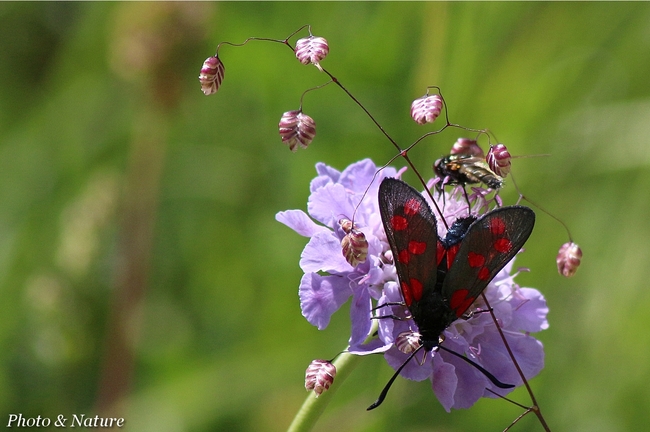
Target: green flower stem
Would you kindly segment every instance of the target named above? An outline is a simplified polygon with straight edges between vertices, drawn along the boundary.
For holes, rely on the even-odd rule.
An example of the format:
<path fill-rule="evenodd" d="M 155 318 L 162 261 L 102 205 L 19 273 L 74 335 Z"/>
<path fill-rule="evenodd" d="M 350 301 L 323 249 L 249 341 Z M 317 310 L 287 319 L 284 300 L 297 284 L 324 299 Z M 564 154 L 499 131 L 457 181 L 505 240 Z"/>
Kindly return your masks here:
<path fill-rule="evenodd" d="M 344 352 L 337 357 L 333 362 L 336 369 L 335 381 L 329 389 L 325 391 L 317 398 L 315 392 L 310 392 L 303 404 L 297 413 L 288 429 L 288 432 L 303 432 L 310 431 L 322 414 L 337 390 L 346 379 L 361 361 L 361 356 L 351 354 Z"/>
<path fill-rule="evenodd" d="M 314 392 L 310 392 L 305 401 L 297 413 L 288 429 L 288 432 L 303 432 L 310 431 L 316 423 L 338 389 L 345 380 L 358 365 L 361 361 L 361 356 L 351 354 L 347 352 L 343 352 L 332 362 L 336 369 L 336 374 L 335 379 L 330 388 L 317 397 Z M 373 320 L 372 326 L 369 335 L 364 342 L 367 343 L 375 338 L 378 328 L 378 320 Z"/>

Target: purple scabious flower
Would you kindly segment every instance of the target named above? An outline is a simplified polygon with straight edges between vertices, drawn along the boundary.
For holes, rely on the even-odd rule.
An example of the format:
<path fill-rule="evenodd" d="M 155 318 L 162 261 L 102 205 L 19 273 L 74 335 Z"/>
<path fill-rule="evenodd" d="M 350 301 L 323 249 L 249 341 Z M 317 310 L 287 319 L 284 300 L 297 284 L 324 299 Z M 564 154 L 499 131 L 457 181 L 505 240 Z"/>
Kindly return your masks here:
<path fill-rule="evenodd" d="M 350 165 L 342 173 L 320 162 L 316 166 L 317 176 L 310 184 L 311 195 L 308 200 L 308 215 L 301 210 L 290 210 L 278 213 L 275 219 L 310 239 L 301 255 L 300 266 L 304 273 L 299 285 L 299 295 L 303 317 L 321 330 L 327 327 L 333 314 L 352 296 L 352 301 L 350 306 L 351 334 L 349 345 L 365 353 L 378 349 L 384 351 L 391 347 L 378 340 L 368 345 L 363 345 L 372 325 L 372 299 L 377 300 L 381 297 L 384 281 L 396 278 L 392 264 L 386 268 L 384 254 L 387 245 L 378 208 L 378 187 L 383 177 L 394 177 L 398 174 L 394 168 L 387 168 L 377 173 L 378 168 L 369 158 Z M 368 245 L 366 260 L 353 267 L 342 254 L 341 241 L 347 234 L 338 222 L 343 218 L 354 219 L 354 226 L 365 235 Z M 388 276 L 384 274 L 386 270 L 393 273 Z"/>
<path fill-rule="evenodd" d="M 381 220 L 378 204 L 378 187 L 384 177 L 398 177 L 401 173 L 390 167 L 379 171 L 373 162 L 367 159 L 350 165 L 342 173 L 319 162 L 316 167 L 318 175 L 311 183 L 307 214 L 300 210 L 290 210 L 277 213 L 276 219 L 310 239 L 301 256 L 300 265 L 304 272 L 299 289 L 302 314 L 312 324 L 323 330 L 329 323 L 330 317 L 351 297 L 350 309 L 351 329 L 348 351 L 360 355 L 383 352 L 388 363 L 396 370 L 409 356 L 397 348 L 398 336 L 405 332 L 417 332 L 417 326 L 409 317 L 408 309 L 401 306 L 383 307 L 373 311 L 377 305 L 403 302 L 396 271 Z M 513 260 L 497 274 L 484 291 L 511 348 L 527 379 L 537 375 L 544 366 L 543 345 L 529 334 L 548 328 L 546 317 L 548 310 L 544 297 L 536 289 L 519 287 L 514 281 Z M 424 362 L 419 354 L 401 372 L 402 377 L 417 381 L 430 380 L 435 394 L 446 410 L 471 407 L 480 397 L 495 397 L 488 388 L 503 395 L 510 391 L 496 388 L 479 370 L 443 350 L 425 354 Z M 474 313 L 470 318 L 457 320 L 444 331 L 444 346 L 478 363 L 503 382 L 520 386 L 522 382 L 511 360 L 489 313 Z M 339 224 L 341 218 L 353 219 L 355 227 L 364 234 L 368 243 L 367 258 L 354 267 L 347 262 L 341 250 L 341 241 L 346 234 Z M 448 224 L 468 214 L 468 205 L 459 187 L 450 193 L 438 193 L 436 198 Z M 473 187 L 469 198 L 472 213 L 479 216 L 500 203 L 488 196 L 488 190 Z M 378 319 L 378 336 L 364 344 L 371 331 L 373 316 L 389 315 L 402 316 L 402 320 Z M 486 310 L 480 297 L 469 311 Z M 442 238 L 446 233 L 444 223 L 438 222 L 438 233 Z M 431 188 L 440 179 L 434 179 L 427 185 Z"/>

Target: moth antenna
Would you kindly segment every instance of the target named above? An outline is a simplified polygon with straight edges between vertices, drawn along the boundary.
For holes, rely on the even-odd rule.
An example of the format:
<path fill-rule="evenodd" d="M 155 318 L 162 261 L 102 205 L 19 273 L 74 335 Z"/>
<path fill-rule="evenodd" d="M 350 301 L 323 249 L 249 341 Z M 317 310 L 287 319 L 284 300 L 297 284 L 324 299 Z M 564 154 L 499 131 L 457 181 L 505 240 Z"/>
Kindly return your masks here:
<path fill-rule="evenodd" d="M 367 408 L 368 411 L 377 408 L 384 400 L 390 388 L 397 377 L 406 365 L 423 347 L 423 345 L 421 345 L 414 351 L 409 356 L 396 371 L 386 385 L 375 402 Z"/>
<path fill-rule="evenodd" d="M 500 381 L 493 375 L 484 368 L 470 359 L 455 352 L 441 345 L 437 346 L 443 350 L 465 361 L 476 368 L 481 372 L 496 386 L 500 388 L 506 389 L 516 387 L 511 384 L 505 384 Z"/>

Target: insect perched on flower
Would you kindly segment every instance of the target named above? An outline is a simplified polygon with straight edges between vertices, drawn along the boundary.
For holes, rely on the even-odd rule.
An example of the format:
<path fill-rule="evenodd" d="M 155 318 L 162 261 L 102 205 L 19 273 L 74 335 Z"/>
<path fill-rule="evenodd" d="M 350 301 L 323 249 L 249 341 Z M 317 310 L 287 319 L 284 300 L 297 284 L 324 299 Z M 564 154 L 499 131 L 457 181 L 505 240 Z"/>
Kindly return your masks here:
<path fill-rule="evenodd" d="M 399 369 L 410 355 L 397 348 L 412 344 L 414 338 L 404 340 L 404 333 L 423 332 L 429 315 L 421 312 L 426 304 L 417 304 L 417 313 L 402 306 L 405 300 L 399 284 L 398 267 L 380 216 L 380 185 L 385 177 L 399 177 L 399 172 L 389 166 L 381 170 L 371 161 L 367 159 L 351 165 L 341 172 L 321 163 L 316 166 L 317 176 L 311 183 L 308 204 L 309 215 L 301 210 L 290 210 L 278 213 L 275 218 L 310 240 L 301 254 L 300 265 L 304 273 L 299 285 L 299 295 L 303 317 L 321 330 L 327 327 L 332 315 L 351 298 L 349 315 L 352 323 L 347 352 L 359 355 L 383 353 L 388 363 L 395 369 Z M 484 292 L 500 322 L 503 331 L 516 357 L 524 360 L 521 365 L 527 378 L 537 375 L 544 365 L 543 345 L 530 334 L 548 328 L 546 317 L 548 310 L 544 298 L 536 289 L 519 287 L 514 280 L 512 259 L 499 269 L 493 266 L 487 270 L 491 279 Z M 458 316 L 467 310 L 487 309 L 479 297 L 471 308 L 466 295 L 458 298 L 458 307 L 451 309 L 455 316 L 449 325 L 444 319 L 445 327 L 425 342 L 443 336 L 445 347 L 468 358 L 498 378 L 500 382 L 519 386 L 522 382 L 511 362 L 490 314 L 480 312 L 467 319 Z M 496 388 L 489 378 L 467 362 L 441 349 L 421 361 L 410 361 L 400 370 L 400 375 L 415 381 L 430 380 L 435 394 L 445 409 L 470 407 L 481 397 L 495 397 L 485 388 Z M 364 233 L 368 246 L 366 260 L 353 266 L 342 256 L 341 241 L 346 234 L 338 221 L 352 215 L 357 229 Z M 445 193 L 444 219 L 450 227 L 459 215 L 469 215 L 468 204 Z M 446 224 L 438 217 L 439 222 L 429 233 L 434 239 L 436 234 L 444 240 L 447 236 Z M 377 337 L 366 343 L 368 336 L 374 334 L 373 321 L 378 321 Z M 521 240 L 513 239 L 512 250 L 519 249 Z M 378 318 L 388 315 L 398 316 L 403 319 Z M 468 288 L 472 298 L 478 295 L 473 288 Z M 422 203 L 429 200 L 418 193 Z M 511 391 L 498 389 L 502 395 Z"/>
<path fill-rule="evenodd" d="M 470 216 L 459 218 L 450 226 L 444 238 L 438 236 L 436 218 L 422 195 L 410 186 L 398 179 L 384 178 L 379 189 L 379 207 L 399 278 L 400 288 L 404 302 L 401 306 L 407 307 L 419 330 L 419 346 L 415 349 L 409 346 L 411 354 L 398 371 L 422 348 L 428 351 L 436 351 L 440 348 L 454 355 L 443 344 L 442 332 L 457 319 L 462 318 L 495 275 L 508 263 L 521 248 L 532 232 L 535 216 L 529 208 L 521 206 L 500 207 L 480 217 Z M 465 357 L 458 355 L 479 370 L 498 388 L 510 388 L 515 386 L 502 383 L 488 371 Z M 369 409 L 377 407 L 383 400 L 392 382 L 390 381 L 379 398 Z"/>
<path fill-rule="evenodd" d="M 489 167 L 485 159 L 481 157 L 464 154 L 450 154 L 435 161 L 433 168 L 437 176 L 444 180 L 440 185 L 451 184 L 458 184 L 462 185 L 483 183 L 490 188 L 495 189 L 499 189 L 503 186 L 504 182 L 503 178 L 494 173 Z"/>
<path fill-rule="evenodd" d="M 475 139 L 459 138 L 452 147 L 450 154 L 443 157 L 435 161 L 433 165 L 433 169 L 437 177 L 443 180 L 438 184 L 439 188 L 447 184 L 464 186 L 468 184 L 478 184 L 482 183 L 492 189 L 499 189 L 504 186 L 503 173 L 498 173 L 489 165 L 489 161 L 494 159 L 493 155 L 489 154 L 490 159 L 486 159 L 483 151 Z"/>

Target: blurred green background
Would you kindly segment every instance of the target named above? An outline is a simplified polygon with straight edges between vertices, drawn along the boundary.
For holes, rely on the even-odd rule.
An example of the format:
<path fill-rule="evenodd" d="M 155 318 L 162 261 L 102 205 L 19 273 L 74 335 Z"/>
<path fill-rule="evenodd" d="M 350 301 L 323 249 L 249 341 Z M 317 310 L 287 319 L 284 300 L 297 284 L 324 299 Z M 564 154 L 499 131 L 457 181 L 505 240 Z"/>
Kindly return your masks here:
<path fill-rule="evenodd" d="M 315 163 L 321 160 L 339 169 L 366 156 L 383 165 L 396 151 L 363 114 L 335 85 L 306 95 L 303 108 L 318 124 L 318 135 L 309 149 L 292 154 L 280 141 L 276 127 L 283 112 L 298 108 L 302 91 L 326 81 L 316 68 L 301 66 L 284 45 L 259 42 L 220 51 L 227 71 L 218 95 L 204 97 L 197 78 L 202 63 L 221 41 L 241 42 L 249 36 L 284 38 L 305 23 L 330 42 L 330 56 L 322 63 L 349 88 L 397 141 L 406 146 L 431 127 L 418 127 L 409 118 L 409 105 L 429 85 L 441 85 L 453 123 L 490 130 L 516 155 L 547 154 L 551 156 L 513 160 L 513 173 L 524 193 L 568 224 L 585 255 L 577 276 L 566 280 L 556 273 L 555 254 L 567 235 L 556 221 L 539 211 L 537 227 L 517 263 L 532 269 L 517 280 L 544 292 L 550 308 L 550 328 L 537 336 L 545 343 L 546 367 L 530 384 L 553 431 L 640 431 L 650 422 L 650 321 L 648 192 L 650 178 L 650 3 L 399 3 L 1 3 L 0 14 L 0 424 L 6 425 L 10 413 L 36 416 L 120 414 L 132 431 L 284 431 L 306 396 L 303 371 L 313 358 L 329 358 L 345 346 L 350 331 L 346 305 L 322 333 L 302 319 L 297 295 L 300 252 L 307 241 L 273 219 L 276 211 L 305 207 Z M 366 358 L 341 387 L 315 429 L 319 431 L 420 431 L 503 430 L 522 410 L 502 400 L 482 400 L 470 409 L 445 413 L 427 384 L 398 380 L 385 403 L 376 411 L 366 412 L 392 373 L 381 356 Z M 422 173 L 463 134 L 454 129 L 420 144 L 411 154 Z M 513 427 L 514 431 L 543 430 L 532 415 Z M 510 181 L 502 196 L 510 204 L 517 197 Z M 512 397 L 526 405 L 529 397 L 519 389 Z"/>

